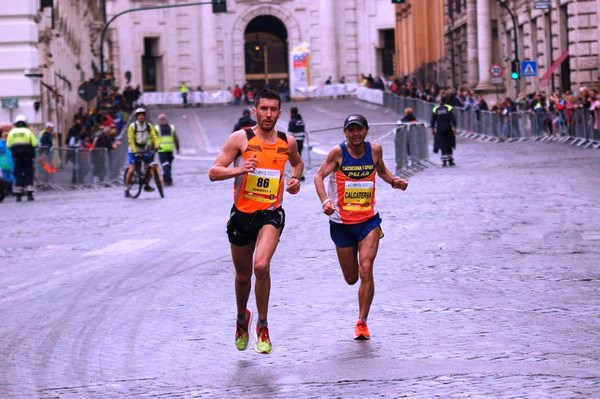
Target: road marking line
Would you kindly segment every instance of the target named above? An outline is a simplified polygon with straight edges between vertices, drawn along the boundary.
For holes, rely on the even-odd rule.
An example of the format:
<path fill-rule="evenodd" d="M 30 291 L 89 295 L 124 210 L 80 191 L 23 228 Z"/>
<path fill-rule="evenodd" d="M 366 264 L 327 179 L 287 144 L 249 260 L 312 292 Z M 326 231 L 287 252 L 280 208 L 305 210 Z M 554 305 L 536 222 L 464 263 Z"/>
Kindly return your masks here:
<path fill-rule="evenodd" d="M 140 240 L 123 240 L 110 245 L 101 249 L 84 254 L 84 256 L 114 255 L 118 255 L 130 253 L 147 247 L 156 243 L 160 241 L 160 239 L 142 239 Z"/>
<path fill-rule="evenodd" d="M 202 127 L 196 114 L 192 112 L 191 114 L 194 120 L 194 122 L 198 128 L 198 130 L 200 138 L 203 142 L 207 152 L 217 154 L 221 151 L 220 147 L 218 147 L 210 145 L 210 143 L 207 135 Z M 196 135 L 193 136 L 196 137 Z"/>
<path fill-rule="evenodd" d="M 174 155 L 175 159 L 185 160 L 202 161 L 212 161 L 216 160 L 214 155 L 208 156 L 200 156 L 202 155 L 194 156 L 189 156 L 177 154 L 178 155 Z"/>
<path fill-rule="evenodd" d="M 330 117 L 337 119 L 343 120 L 346 116 L 346 115 L 339 112 L 334 112 L 331 110 L 324 107 L 317 106 L 313 108 L 314 111 L 322 113 Z"/>

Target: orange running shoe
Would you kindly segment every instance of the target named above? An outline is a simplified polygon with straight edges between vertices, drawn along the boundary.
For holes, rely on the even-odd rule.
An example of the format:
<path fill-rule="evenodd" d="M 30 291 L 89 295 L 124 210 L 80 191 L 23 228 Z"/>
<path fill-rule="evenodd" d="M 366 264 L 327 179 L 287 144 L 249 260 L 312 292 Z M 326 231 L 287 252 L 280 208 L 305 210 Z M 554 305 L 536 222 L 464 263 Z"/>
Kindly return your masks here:
<path fill-rule="evenodd" d="M 356 325 L 355 328 L 355 340 L 369 340 L 370 338 L 370 333 L 368 327 L 362 320 L 358 320 Z"/>

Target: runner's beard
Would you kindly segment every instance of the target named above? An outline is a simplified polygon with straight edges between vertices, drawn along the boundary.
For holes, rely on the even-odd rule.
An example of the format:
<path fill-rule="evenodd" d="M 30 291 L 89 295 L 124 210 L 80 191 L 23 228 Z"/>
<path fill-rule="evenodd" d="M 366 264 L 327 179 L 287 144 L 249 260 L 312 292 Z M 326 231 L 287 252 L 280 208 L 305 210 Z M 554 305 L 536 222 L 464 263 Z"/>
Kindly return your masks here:
<path fill-rule="evenodd" d="M 260 120 L 259 124 L 261 128 L 262 129 L 266 131 L 270 131 L 274 129 L 275 125 L 275 121 L 271 120 L 271 121 Z"/>

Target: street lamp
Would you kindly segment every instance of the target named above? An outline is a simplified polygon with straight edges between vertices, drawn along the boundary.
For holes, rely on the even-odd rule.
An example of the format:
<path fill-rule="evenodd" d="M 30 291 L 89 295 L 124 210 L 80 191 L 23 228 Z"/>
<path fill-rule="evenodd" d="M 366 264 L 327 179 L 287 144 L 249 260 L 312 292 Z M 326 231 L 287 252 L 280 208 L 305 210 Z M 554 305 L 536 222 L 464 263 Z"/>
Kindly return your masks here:
<path fill-rule="evenodd" d="M 24 72 L 24 76 L 31 79 L 40 79 L 43 77 L 43 73 L 36 68 L 32 68 L 30 69 L 25 69 Z M 34 101 L 34 110 L 37 114 L 37 112 L 40 108 L 41 105 L 40 100 L 36 100 L 38 101 Z M 9 111 L 10 115 L 10 119 L 12 123 L 13 116 L 12 113 L 13 109 L 11 107 Z M 40 81 L 39 83 L 44 86 L 44 83 Z M 40 98 L 41 96 L 41 91 L 40 93 Z"/>
<path fill-rule="evenodd" d="M 24 72 L 25 77 L 32 78 L 42 78 L 43 76 L 43 74 L 37 69 L 25 69 Z"/>
<path fill-rule="evenodd" d="M 211 0 L 213 1 L 198 2 L 183 4 L 176 4 L 160 6 L 141 7 L 139 8 L 129 9 L 116 14 L 103 26 L 100 37 L 99 59 L 101 84 L 103 84 L 105 76 L 104 63 L 104 50 L 103 50 L 105 35 L 110 25 L 114 20 L 123 15 L 131 12 L 152 10 L 183 7 L 213 4 L 213 13 L 219 13 L 226 12 L 226 0 Z"/>
<path fill-rule="evenodd" d="M 513 36 L 515 57 L 513 61 L 513 73 L 511 73 L 511 78 L 515 80 L 516 86 L 516 96 L 518 96 L 520 91 L 520 73 L 514 74 L 514 65 L 520 66 L 519 51 L 518 53 L 517 22 L 515 16 L 506 4 L 506 0 L 497 0 L 498 4 L 507 11 L 510 16 L 512 20 L 513 26 L 513 31 L 514 29 Z"/>

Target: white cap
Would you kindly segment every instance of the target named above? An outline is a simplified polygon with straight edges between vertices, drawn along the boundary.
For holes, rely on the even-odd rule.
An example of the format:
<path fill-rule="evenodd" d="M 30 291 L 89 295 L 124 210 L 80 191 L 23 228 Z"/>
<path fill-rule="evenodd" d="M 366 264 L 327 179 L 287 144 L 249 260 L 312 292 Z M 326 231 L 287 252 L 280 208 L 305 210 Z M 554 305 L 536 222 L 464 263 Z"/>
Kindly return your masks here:
<path fill-rule="evenodd" d="M 56 126 L 51 122 L 47 122 L 45 125 L 46 128 L 53 128 Z"/>
<path fill-rule="evenodd" d="M 16 117 L 14 122 L 15 124 L 20 122 L 27 123 L 27 120 L 25 116 L 21 114 Z"/>
<path fill-rule="evenodd" d="M 146 110 L 145 109 L 140 107 L 141 108 L 137 108 L 134 112 L 135 115 L 142 113 L 146 114 Z"/>

